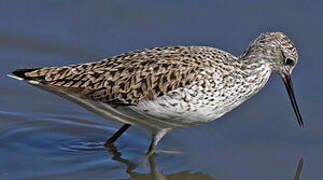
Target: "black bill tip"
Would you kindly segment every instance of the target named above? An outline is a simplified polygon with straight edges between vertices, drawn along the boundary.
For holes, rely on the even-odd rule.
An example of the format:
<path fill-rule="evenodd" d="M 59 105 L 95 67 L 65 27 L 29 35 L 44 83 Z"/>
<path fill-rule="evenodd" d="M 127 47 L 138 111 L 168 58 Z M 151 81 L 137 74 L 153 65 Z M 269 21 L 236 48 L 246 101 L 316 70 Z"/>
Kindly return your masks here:
<path fill-rule="evenodd" d="M 298 107 L 295 96 L 293 88 L 292 81 L 290 75 L 286 75 L 282 76 L 282 79 L 285 85 L 287 91 L 293 108 L 297 118 L 298 123 L 300 127 L 304 127 L 304 123 Z"/>

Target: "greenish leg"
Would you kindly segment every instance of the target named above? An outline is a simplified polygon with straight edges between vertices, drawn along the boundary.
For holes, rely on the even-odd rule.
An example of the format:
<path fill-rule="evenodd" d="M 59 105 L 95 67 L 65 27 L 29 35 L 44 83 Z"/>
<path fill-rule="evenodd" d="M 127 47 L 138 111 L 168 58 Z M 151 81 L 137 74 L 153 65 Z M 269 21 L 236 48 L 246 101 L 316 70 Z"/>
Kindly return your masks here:
<path fill-rule="evenodd" d="M 146 154 L 148 156 L 152 156 L 154 154 L 155 148 L 160 140 L 162 139 L 162 137 L 166 135 L 169 130 L 170 129 L 163 129 L 157 132 L 158 133 L 154 133 L 153 132 L 152 137 L 151 143 L 148 150 Z"/>

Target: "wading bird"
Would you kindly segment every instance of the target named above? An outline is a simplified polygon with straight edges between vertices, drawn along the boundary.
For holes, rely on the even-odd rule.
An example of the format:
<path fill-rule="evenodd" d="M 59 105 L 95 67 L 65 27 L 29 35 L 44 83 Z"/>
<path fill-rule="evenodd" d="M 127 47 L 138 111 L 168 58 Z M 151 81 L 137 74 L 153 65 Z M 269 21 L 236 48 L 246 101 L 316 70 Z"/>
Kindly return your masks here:
<path fill-rule="evenodd" d="M 197 125 L 216 120 L 242 103 L 257 93 L 267 82 L 272 72 L 280 75 L 285 85 L 299 124 L 303 127 L 303 122 L 296 103 L 291 80 L 291 74 L 298 60 L 298 55 L 295 47 L 291 40 L 282 32 L 271 32 L 262 34 L 252 42 L 244 53 L 238 57 L 219 49 L 202 46 L 180 46 L 160 47 L 133 51 L 99 61 L 84 64 L 56 67 L 21 69 L 14 71 L 11 76 L 17 79 L 26 81 L 31 84 L 57 94 L 75 102 L 105 118 L 116 120 L 125 124 L 113 135 L 107 140 L 106 145 L 111 144 L 119 137 L 132 125 L 138 125 L 152 132 L 152 140 L 147 154 L 152 155 L 157 144 L 166 133 L 175 128 Z"/>

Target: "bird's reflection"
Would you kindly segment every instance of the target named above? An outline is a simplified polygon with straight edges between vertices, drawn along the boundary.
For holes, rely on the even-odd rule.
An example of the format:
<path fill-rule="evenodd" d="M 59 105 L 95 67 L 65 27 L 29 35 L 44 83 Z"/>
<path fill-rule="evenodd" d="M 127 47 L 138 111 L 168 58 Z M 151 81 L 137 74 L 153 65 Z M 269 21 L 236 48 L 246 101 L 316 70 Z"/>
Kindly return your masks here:
<path fill-rule="evenodd" d="M 215 180 L 215 178 L 201 173 L 199 172 L 192 173 L 189 171 L 183 171 L 171 174 L 165 175 L 157 168 L 154 156 L 147 157 L 150 169 L 150 173 L 139 173 L 134 171 L 138 166 L 139 165 L 135 163 L 121 157 L 122 155 L 114 145 L 109 145 L 108 148 L 109 152 L 111 152 L 113 156 L 112 159 L 116 161 L 120 162 L 126 165 L 126 172 L 130 177 L 129 179 L 151 180 L 152 179 L 160 180 L 185 179 L 189 179 L 210 180 Z M 301 158 L 298 162 L 297 168 L 295 173 L 294 180 L 299 180 L 303 166 L 304 162 L 303 158 Z"/>
<path fill-rule="evenodd" d="M 304 162 L 303 158 L 301 158 L 298 163 L 298 164 L 295 177 L 294 176 L 294 180 L 299 180 L 299 179 L 302 169 Z"/>
<path fill-rule="evenodd" d="M 122 158 L 121 155 L 122 155 L 114 145 L 109 145 L 108 147 L 109 153 L 110 151 L 113 155 L 112 159 L 116 161 L 120 162 L 126 165 L 126 173 L 131 177 L 128 179 L 152 180 L 150 179 L 163 180 L 170 180 L 175 179 L 173 180 L 184 179 L 189 179 L 210 180 L 214 180 L 216 179 L 212 177 L 198 172 L 191 173 L 190 171 L 181 171 L 176 173 L 165 175 L 157 168 L 154 156 L 147 157 L 150 169 L 150 173 L 139 173 L 134 171 L 138 166 L 138 164 L 134 163 L 129 160 Z"/>

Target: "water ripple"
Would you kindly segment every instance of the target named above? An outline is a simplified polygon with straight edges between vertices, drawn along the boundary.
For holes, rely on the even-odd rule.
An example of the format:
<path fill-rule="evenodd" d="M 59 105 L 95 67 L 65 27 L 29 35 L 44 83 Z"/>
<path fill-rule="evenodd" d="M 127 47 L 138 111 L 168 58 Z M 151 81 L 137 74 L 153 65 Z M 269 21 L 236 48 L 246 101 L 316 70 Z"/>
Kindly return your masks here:
<path fill-rule="evenodd" d="M 104 145 L 105 140 L 114 133 L 118 129 L 111 127 L 107 127 L 94 122 L 94 123 L 81 119 L 65 117 L 61 119 L 57 118 L 53 118 L 53 116 L 43 118 L 39 117 L 36 119 L 32 119 L 26 115 L 21 115 L 13 113 L 3 113 L 2 110 L 0 116 L 10 116 L 10 126 L 0 128 L 0 144 L 4 147 L 13 148 L 19 151 L 20 150 L 36 153 L 61 152 L 71 152 L 75 153 L 77 152 L 82 153 L 95 151 L 99 152 L 108 151 Z M 130 137 L 126 137 L 135 139 L 137 138 L 134 134 Z M 121 137 L 119 143 L 123 144 Z M 137 142 L 143 142 L 141 141 L 139 137 Z M 19 119 L 24 119 L 24 121 L 19 121 Z M 126 132 L 124 136 L 128 136 Z M 13 119 L 17 119 L 14 122 Z"/>
<path fill-rule="evenodd" d="M 85 139 L 71 139 L 73 140 L 68 140 L 61 142 L 57 148 L 62 151 L 71 152 L 80 152 L 85 151 L 83 152 L 98 151 L 102 151 L 106 152 L 107 150 L 108 149 L 104 146 L 104 142 L 102 141 L 89 141 Z"/>

